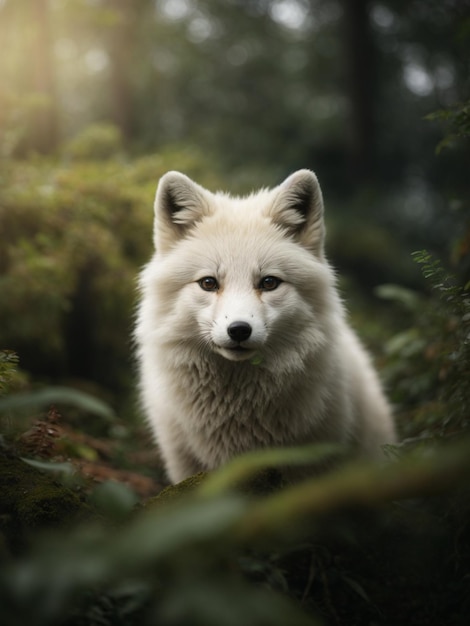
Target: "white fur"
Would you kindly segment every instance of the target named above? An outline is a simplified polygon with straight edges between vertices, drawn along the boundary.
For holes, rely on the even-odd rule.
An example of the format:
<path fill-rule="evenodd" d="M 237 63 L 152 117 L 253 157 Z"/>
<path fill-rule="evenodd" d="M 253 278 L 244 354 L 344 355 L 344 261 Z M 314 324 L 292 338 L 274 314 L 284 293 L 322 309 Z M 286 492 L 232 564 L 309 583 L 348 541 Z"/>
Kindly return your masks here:
<path fill-rule="evenodd" d="M 155 254 L 140 276 L 141 299 L 136 330 L 142 402 L 157 440 L 170 478 L 175 483 L 198 471 L 215 469 L 237 455 L 256 448 L 323 442 L 349 442 L 367 455 L 378 455 L 382 444 L 394 441 L 394 427 L 389 408 L 369 357 L 345 319 L 343 307 L 336 290 L 334 274 L 323 255 L 324 232 L 322 195 L 315 175 L 306 169 L 293 174 L 281 186 L 242 198 L 210 193 L 180 173 L 170 171 L 159 182 L 155 205 Z M 251 336 L 240 343 L 230 338 L 226 329 L 235 321 L 251 325 Z M 260 280 L 268 275 L 283 280 L 273 291 L 260 289 Z M 219 289 L 206 292 L 197 281 L 204 277 L 215 277 Z"/>

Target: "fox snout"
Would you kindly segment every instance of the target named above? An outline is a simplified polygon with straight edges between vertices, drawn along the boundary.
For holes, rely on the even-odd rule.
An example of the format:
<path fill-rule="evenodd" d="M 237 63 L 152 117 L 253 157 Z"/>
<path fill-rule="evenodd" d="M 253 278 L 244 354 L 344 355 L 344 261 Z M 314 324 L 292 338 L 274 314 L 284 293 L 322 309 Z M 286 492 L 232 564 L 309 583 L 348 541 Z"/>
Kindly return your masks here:
<path fill-rule="evenodd" d="M 251 336 L 252 332 L 252 328 L 250 324 L 246 322 L 242 321 L 233 321 L 227 328 L 227 333 L 232 340 L 240 343 L 247 340 Z"/>

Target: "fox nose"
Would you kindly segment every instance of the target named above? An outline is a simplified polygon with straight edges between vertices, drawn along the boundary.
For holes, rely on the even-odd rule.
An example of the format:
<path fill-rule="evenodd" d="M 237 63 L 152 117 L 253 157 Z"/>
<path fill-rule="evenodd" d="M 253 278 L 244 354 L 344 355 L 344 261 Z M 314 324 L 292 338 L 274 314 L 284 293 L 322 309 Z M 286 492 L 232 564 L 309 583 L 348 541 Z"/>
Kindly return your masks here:
<path fill-rule="evenodd" d="M 247 340 L 250 336 L 252 332 L 252 327 L 248 323 L 241 321 L 235 321 L 230 324 L 227 329 L 228 334 L 231 339 L 235 341 L 240 342 Z"/>

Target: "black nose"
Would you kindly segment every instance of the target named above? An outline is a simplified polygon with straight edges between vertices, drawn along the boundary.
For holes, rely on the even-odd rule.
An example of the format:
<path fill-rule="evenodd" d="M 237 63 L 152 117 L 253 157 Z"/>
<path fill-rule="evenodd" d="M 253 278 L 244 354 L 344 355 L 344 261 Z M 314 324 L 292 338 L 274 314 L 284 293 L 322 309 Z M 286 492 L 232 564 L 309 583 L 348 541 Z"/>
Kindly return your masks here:
<path fill-rule="evenodd" d="M 248 323 L 240 321 L 235 321 L 228 326 L 227 331 L 231 339 L 235 341 L 240 342 L 247 340 L 250 336 L 252 332 L 252 328 Z"/>

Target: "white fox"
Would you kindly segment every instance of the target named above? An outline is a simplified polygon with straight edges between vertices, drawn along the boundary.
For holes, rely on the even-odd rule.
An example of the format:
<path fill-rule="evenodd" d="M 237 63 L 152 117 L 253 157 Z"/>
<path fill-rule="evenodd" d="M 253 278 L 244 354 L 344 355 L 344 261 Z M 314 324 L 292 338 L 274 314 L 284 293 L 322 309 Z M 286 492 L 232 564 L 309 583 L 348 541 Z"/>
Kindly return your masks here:
<path fill-rule="evenodd" d="M 197 472 L 217 468 L 236 456 L 254 449 L 322 442 L 345 442 L 367 456 L 381 455 L 380 446 L 395 439 L 392 415 L 369 356 L 346 321 L 344 309 L 335 286 L 335 276 L 324 255 L 323 197 L 315 174 L 308 170 L 299 170 L 284 181 L 280 186 L 241 198 L 208 191 L 179 172 L 168 172 L 160 181 L 155 200 L 155 254 L 140 276 L 141 299 L 136 330 L 141 396 L 146 415 L 157 439 L 170 481 L 177 482 Z"/>

